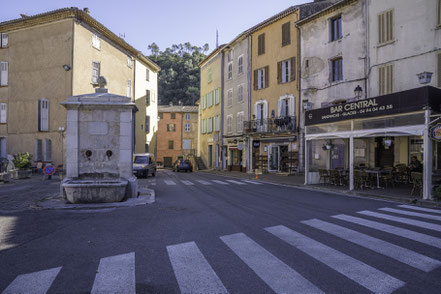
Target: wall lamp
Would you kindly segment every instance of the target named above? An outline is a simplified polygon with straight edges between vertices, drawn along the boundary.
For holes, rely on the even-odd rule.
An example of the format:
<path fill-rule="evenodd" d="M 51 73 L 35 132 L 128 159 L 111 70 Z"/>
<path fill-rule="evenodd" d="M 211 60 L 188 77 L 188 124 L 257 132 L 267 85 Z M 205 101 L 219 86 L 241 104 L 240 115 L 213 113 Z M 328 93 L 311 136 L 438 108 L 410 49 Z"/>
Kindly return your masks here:
<path fill-rule="evenodd" d="M 356 85 L 358 86 L 354 89 L 355 98 L 358 99 L 360 99 L 362 95 L 363 90 L 362 89 L 360 85 Z"/>
<path fill-rule="evenodd" d="M 63 64 L 63 68 L 66 72 L 67 71 L 71 70 L 71 67 L 70 66 L 65 64 L 64 66 Z"/>

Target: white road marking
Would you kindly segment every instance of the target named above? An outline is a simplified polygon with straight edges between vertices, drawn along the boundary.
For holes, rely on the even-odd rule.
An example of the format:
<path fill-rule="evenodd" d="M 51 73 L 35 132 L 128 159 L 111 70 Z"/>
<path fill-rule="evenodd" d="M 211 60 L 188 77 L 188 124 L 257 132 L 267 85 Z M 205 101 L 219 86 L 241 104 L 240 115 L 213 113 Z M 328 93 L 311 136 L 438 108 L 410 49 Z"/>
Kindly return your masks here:
<path fill-rule="evenodd" d="M 204 185 L 211 185 L 211 183 L 207 181 L 203 180 L 195 180 L 198 182 Z"/>
<path fill-rule="evenodd" d="M 11 284 L 4 290 L 3 294 L 12 293 L 10 294 L 23 293 L 42 294 L 47 292 L 55 279 L 59 273 L 62 267 L 54 268 L 37 272 L 30 273 L 17 276 Z"/>
<path fill-rule="evenodd" d="M 230 185 L 228 183 L 218 180 L 212 180 L 212 182 L 223 185 Z"/>
<path fill-rule="evenodd" d="M 343 275 L 356 282 L 373 292 L 378 293 L 390 293 L 405 285 L 405 283 L 364 263 L 357 260 L 332 248 L 325 245 L 296 232 L 284 226 L 276 226 L 274 227 L 266 228 L 267 231 L 307 254 L 325 264 Z"/>
<path fill-rule="evenodd" d="M 251 239 L 241 232 L 236 234 L 220 237 L 221 240 L 236 254 L 272 289 L 277 293 L 322 293 L 322 291 L 298 273 Z"/>
<path fill-rule="evenodd" d="M 177 184 L 173 181 L 169 180 L 164 180 L 165 184 L 168 185 L 175 185 Z"/>
<path fill-rule="evenodd" d="M 106 293 L 125 293 L 130 294 L 136 292 L 135 271 L 135 252 L 109 257 L 101 258 L 91 293 L 93 294 Z"/>
<path fill-rule="evenodd" d="M 426 214 L 415 212 L 408 211 L 395 209 L 391 208 L 381 208 L 378 210 L 389 212 L 411 216 L 412 216 L 429 219 L 434 220 L 441 221 L 441 216 L 438 216 Z"/>
<path fill-rule="evenodd" d="M 181 180 L 182 183 L 186 185 L 194 185 L 191 181 L 185 180 Z"/>
<path fill-rule="evenodd" d="M 239 181 L 231 180 L 225 180 L 228 182 L 235 184 L 241 185 L 245 185 L 247 184 Z"/>
<path fill-rule="evenodd" d="M 306 220 L 301 222 L 305 224 L 348 241 L 399 261 L 403 263 L 426 272 L 429 272 L 438 267 L 441 266 L 441 262 L 426 256 L 402 247 L 390 243 L 358 232 L 341 226 L 316 219 Z"/>
<path fill-rule="evenodd" d="M 385 214 L 368 211 L 359 211 L 361 212 L 357 212 L 357 213 L 365 215 L 397 222 L 406 224 L 423 228 L 432 230 L 439 231 L 441 232 L 441 225 L 415 220 L 409 219 L 407 218 L 397 217 Z"/>
<path fill-rule="evenodd" d="M 441 214 L 441 210 L 425 208 L 416 206 L 406 205 L 399 205 L 398 207 L 410 209 L 415 210 L 429 212 L 434 213 Z"/>
<path fill-rule="evenodd" d="M 428 235 L 416 232 L 410 230 L 389 225 L 356 217 L 345 215 L 335 215 L 334 218 L 357 224 L 363 226 L 379 230 L 405 238 L 435 247 L 440 248 L 441 250 L 441 239 Z"/>
<path fill-rule="evenodd" d="M 243 182 L 244 182 L 256 185 L 262 185 L 262 183 L 253 181 L 251 180 L 243 180 Z"/>
<path fill-rule="evenodd" d="M 167 249 L 172 266 L 181 291 L 183 293 L 229 293 L 226 289 L 219 278 L 200 251 L 195 242 L 189 242 L 175 245 L 167 246 Z"/>

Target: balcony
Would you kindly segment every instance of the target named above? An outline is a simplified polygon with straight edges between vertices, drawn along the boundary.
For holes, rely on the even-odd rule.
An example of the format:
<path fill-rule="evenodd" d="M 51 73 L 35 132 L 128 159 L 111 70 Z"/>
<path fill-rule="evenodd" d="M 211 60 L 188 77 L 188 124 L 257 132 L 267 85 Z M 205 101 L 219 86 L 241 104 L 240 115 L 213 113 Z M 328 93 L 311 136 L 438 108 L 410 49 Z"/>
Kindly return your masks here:
<path fill-rule="evenodd" d="M 293 133 L 296 129 L 296 121 L 295 116 L 283 116 L 285 117 L 272 118 L 259 120 L 245 121 L 244 124 L 244 132 L 247 134 L 260 133 L 264 134 L 265 133 Z"/>

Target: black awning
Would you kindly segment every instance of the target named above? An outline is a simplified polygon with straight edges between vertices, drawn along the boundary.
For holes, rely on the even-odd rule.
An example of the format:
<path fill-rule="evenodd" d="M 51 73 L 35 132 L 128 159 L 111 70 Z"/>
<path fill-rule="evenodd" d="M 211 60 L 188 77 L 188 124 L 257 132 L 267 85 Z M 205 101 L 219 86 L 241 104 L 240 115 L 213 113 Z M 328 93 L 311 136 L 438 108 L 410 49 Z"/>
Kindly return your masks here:
<path fill-rule="evenodd" d="M 413 112 L 418 111 L 422 111 L 425 107 L 430 106 L 433 111 L 441 112 L 441 89 L 430 86 L 426 86 L 418 88 L 390 94 L 356 101 L 323 108 L 306 111 L 305 116 L 305 126 L 312 125 L 362 118 L 366 118 Z"/>

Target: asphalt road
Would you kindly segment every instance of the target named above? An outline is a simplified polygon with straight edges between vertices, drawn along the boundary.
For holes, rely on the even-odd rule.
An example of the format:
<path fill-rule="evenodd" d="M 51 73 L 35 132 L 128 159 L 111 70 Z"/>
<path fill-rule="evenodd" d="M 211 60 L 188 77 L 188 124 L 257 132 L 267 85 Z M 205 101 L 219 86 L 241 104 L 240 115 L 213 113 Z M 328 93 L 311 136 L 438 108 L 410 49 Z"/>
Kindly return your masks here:
<path fill-rule="evenodd" d="M 157 203 L 147 206 L 106 210 L 46 211 L 30 211 L 11 213 L 0 213 L 0 292 L 5 293 L 144 293 L 345 293 L 441 293 L 441 211 L 425 210 L 390 202 L 330 194 L 268 184 L 216 176 L 204 173 L 175 173 L 162 170 L 156 177 L 140 180 L 140 186 L 147 185 L 156 191 Z"/>

